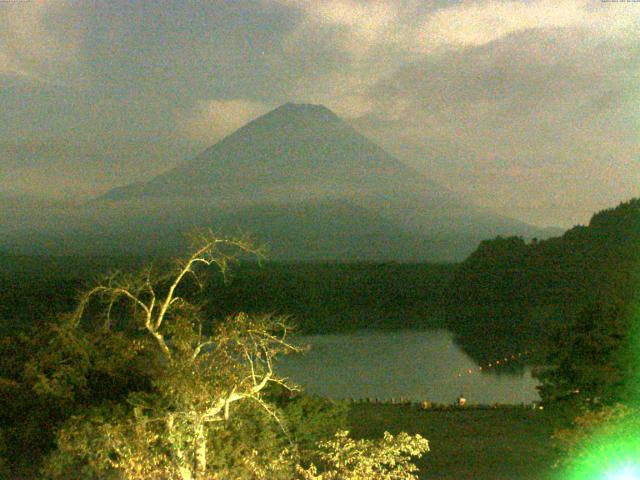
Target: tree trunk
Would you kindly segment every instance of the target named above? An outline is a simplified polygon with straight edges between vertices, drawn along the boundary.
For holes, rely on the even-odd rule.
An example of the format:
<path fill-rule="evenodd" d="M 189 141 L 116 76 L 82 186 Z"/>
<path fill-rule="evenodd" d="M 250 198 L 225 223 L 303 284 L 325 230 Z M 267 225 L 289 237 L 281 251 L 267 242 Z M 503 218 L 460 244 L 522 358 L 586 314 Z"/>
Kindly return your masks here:
<path fill-rule="evenodd" d="M 192 474 L 191 469 L 187 467 L 180 466 L 179 469 L 179 475 L 181 480 L 194 480 L 194 478 Z"/>
<path fill-rule="evenodd" d="M 169 432 L 169 437 L 171 441 L 173 449 L 173 455 L 177 468 L 180 480 L 194 480 L 194 475 L 192 470 L 193 466 L 189 464 L 188 458 L 185 458 L 185 454 L 180 443 L 181 442 L 180 437 L 175 431 L 174 426 L 174 416 L 168 415 L 166 423 L 167 429 Z"/>
<path fill-rule="evenodd" d="M 207 439 L 205 426 L 205 422 L 199 421 L 195 426 L 195 450 L 196 461 L 195 476 L 196 480 L 202 480 L 206 478 L 207 458 L 206 459 L 207 449 Z"/>

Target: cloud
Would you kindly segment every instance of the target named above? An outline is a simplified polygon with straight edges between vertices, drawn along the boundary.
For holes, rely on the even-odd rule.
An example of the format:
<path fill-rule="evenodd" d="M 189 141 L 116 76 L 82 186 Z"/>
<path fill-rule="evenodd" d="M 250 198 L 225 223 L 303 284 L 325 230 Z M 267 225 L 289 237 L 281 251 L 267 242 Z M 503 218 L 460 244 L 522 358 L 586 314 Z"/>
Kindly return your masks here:
<path fill-rule="evenodd" d="M 365 62 L 371 57 L 391 48 L 396 51 L 397 60 L 408 58 L 411 52 L 406 49 L 407 44 L 413 42 L 415 31 L 410 21 L 419 2 L 413 0 L 407 1 L 373 0 L 369 1 L 353 0 L 275 0 L 276 2 L 302 11 L 303 19 L 291 33 L 284 46 L 287 52 L 292 53 L 311 46 L 316 42 L 330 43 L 333 48 L 348 54 L 350 62 Z"/>
<path fill-rule="evenodd" d="M 579 0 L 472 0 L 468 1 L 304 0 L 272 0 L 300 12 L 300 19 L 284 45 L 285 54 L 306 63 L 290 89 L 298 99 L 326 104 L 373 138 L 441 183 L 503 213 L 541 224 L 569 224 L 568 218 L 586 220 L 592 212 L 639 193 L 637 161 L 640 157 L 640 124 L 636 106 L 638 97 L 633 87 L 640 73 L 640 49 L 637 44 L 640 9 L 635 4 Z"/>
<path fill-rule="evenodd" d="M 77 77 L 79 69 L 79 43 L 81 31 L 76 24 L 77 19 L 73 13 L 72 3 L 65 1 L 42 0 L 23 2 L 5 2 L 0 4 L 0 67 L 0 75 L 18 76 L 46 83 L 63 84 L 70 78 Z"/>
<path fill-rule="evenodd" d="M 399 6 L 403 2 L 375 1 L 364 2 L 355 0 L 280 0 L 279 3 L 302 10 L 305 14 L 307 23 L 313 23 L 331 26 L 341 26 L 353 29 L 355 34 L 373 41 L 389 28 L 396 19 L 399 13 Z"/>
<path fill-rule="evenodd" d="M 289 32 L 282 44 L 282 51 L 277 55 L 283 55 L 295 76 L 291 81 L 290 96 L 295 101 L 324 104 L 346 118 L 354 118 L 371 112 L 372 102 L 366 91 L 380 78 L 392 73 L 406 63 L 418 59 L 413 50 L 406 48 L 407 42 L 413 42 L 415 31 L 411 20 L 420 2 L 416 0 L 406 1 L 376 0 L 367 1 L 353 0 L 273 0 L 269 2 L 295 9 L 299 14 L 299 21 Z"/>
<path fill-rule="evenodd" d="M 0 49 L 0 75 L 4 74 L 7 75 L 28 76 L 28 73 L 19 66 L 13 57 L 6 52 Z"/>
<path fill-rule="evenodd" d="M 380 55 L 381 51 L 392 52 L 400 60 L 414 59 L 418 56 L 449 49 L 457 49 L 489 43 L 507 35 L 531 29 L 567 28 L 590 28 L 597 31 L 614 33 L 624 30 L 628 33 L 636 31 L 640 13 L 617 7 L 614 3 L 595 2 L 591 0 L 477 0 L 452 3 L 432 0 L 398 0 L 272 0 L 276 3 L 297 9 L 303 13 L 303 20 L 291 34 L 288 44 L 289 48 L 306 45 L 310 38 L 321 36 L 327 41 L 327 32 L 331 33 L 334 46 L 351 54 L 356 61 L 364 60 L 368 56 Z"/>
<path fill-rule="evenodd" d="M 189 112 L 186 118 L 179 120 L 180 128 L 186 135 L 195 140 L 211 144 L 221 139 L 244 125 L 250 121 L 267 112 L 270 108 L 261 102 L 243 99 L 232 99 L 228 100 L 211 100 L 201 101 L 193 111 Z"/>
<path fill-rule="evenodd" d="M 463 193 L 468 199 L 539 224 L 567 224 L 566 217 L 586 221 L 593 211 L 639 194 L 640 122 L 636 107 L 638 97 L 635 87 L 640 70 L 640 48 L 634 40 L 594 35 L 592 31 L 581 29 L 554 29 L 522 30 L 485 45 L 471 46 L 444 56 L 429 57 L 378 82 L 368 94 L 376 100 L 371 114 L 358 120 L 357 125 L 396 153 L 450 188 Z"/>
<path fill-rule="evenodd" d="M 285 55 L 305 64 L 294 81 L 291 91 L 295 99 L 333 105 L 339 113 L 347 117 L 369 114 L 374 103 L 366 91 L 383 78 L 392 76 L 408 64 L 421 62 L 428 58 L 445 55 L 489 44 L 507 36 L 531 30 L 542 30 L 549 32 L 560 30 L 584 30 L 595 36 L 634 34 L 640 13 L 608 6 L 614 4 L 596 4 L 591 0 L 479 0 L 453 3 L 440 1 L 410 0 L 398 1 L 379 0 L 270 0 L 300 12 L 302 18 L 291 30 L 282 47 Z"/>
<path fill-rule="evenodd" d="M 629 19 L 629 12 L 614 10 L 593 9 L 594 2 L 590 0 L 553 0 L 517 1 L 486 0 L 482 1 L 465 2 L 435 11 L 427 17 L 417 37 L 424 51 L 435 50 L 440 47 L 457 48 L 483 45 L 501 38 L 507 35 L 531 29 L 544 29 L 570 27 L 609 29 Z"/>

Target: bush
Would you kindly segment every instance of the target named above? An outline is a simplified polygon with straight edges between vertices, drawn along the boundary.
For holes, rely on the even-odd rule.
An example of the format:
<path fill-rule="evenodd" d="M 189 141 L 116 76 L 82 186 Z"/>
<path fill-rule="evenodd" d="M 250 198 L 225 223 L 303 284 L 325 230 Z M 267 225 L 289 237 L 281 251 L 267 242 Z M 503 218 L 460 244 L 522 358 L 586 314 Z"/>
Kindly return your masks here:
<path fill-rule="evenodd" d="M 412 457 L 419 458 L 429 450 L 428 441 L 419 435 L 411 436 L 405 433 L 401 433 L 394 437 L 391 433 L 385 432 L 383 439 L 377 441 L 367 440 L 355 440 L 350 438 L 347 431 L 339 431 L 332 440 L 320 442 L 316 457 L 316 464 L 312 463 L 308 468 L 298 467 L 298 472 L 302 480 L 412 480 L 417 479 L 416 473 L 418 469 L 411 461 Z"/>

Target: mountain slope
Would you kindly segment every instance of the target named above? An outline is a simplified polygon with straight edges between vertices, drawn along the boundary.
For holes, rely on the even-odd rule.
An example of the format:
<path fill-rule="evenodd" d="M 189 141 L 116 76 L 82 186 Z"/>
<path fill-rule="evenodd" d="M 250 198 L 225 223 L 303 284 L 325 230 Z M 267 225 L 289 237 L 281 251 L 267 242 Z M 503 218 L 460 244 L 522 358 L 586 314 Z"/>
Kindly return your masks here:
<path fill-rule="evenodd" d="M 206 150 L 194 159 L 144 183 L 135 184 L 112 190 L 101 198 L 114 200 L 147 197 L 214 195 L 243 192 L 254 194 L 260 192 L 267 193 L 274 188 L 312 184 L 325 187 L 324 192 L 329 193 L 347 183 L 353 187 L 379 187 L 389 185 L 419 188 L 437 195 L 451 196 L 442 187 L 427 180 L 358 133 L 324 106 L 285 104 L 248 124 Z"/>
<path fill-rule="evenodd" d="M 218 231 L 228 231 L 238 227 L 270 245 L 278 258 L 287 259 L 454 260 L 463 259 L 482 239 L 498 235 L 542 236 L 540 229 L 463 202 L 456 195 L 412 169 L 360 134 L 324 106 L 286 104 L 249 123 L 195 157 L 150 180 L 117 188 L 63 216 L 49 217 L 39 224 L 47 245 L 40 245 L 39 251 L 63 248 L 68 253 L 76 249 L 145 253 L 145 249 L 164 252 L 183 232 L 196 227 L 211 227 Z M 25 235 L 13 235 L 13 245 L 25 244 Z"/>

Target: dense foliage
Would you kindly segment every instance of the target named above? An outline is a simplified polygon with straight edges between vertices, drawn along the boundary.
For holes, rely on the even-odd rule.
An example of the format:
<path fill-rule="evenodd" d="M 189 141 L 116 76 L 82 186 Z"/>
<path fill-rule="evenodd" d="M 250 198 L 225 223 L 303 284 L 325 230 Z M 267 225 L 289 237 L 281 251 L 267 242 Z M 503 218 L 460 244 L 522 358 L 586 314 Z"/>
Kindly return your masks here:
<path fill-rule="evenodd" d="M 385 480 L 414 480 L 417 469 L 411 461 L 411 457 L 420 457 L 429 450 L 428 441 L 419 435 L 411 436 L 405 433 L 401 433 L 395 437 L 386 431 L 382 440 L 376 441 L 350 439 L 347 431 L 337 432 L 333 439 L 320 442 L 318 451 L 316 455 L 318 464 L 322 465 L 320 472 L 314 463 L 308 468 L 298 468 L 302 480 L 366 480 L 370 479 Z"/>
<path fill-rule="evenodd" d="M 449 287 L 449 298 L 452 303 L 467 304 L 492 304 L 515 303 L 531 306 L 543 304 L 582 303 L 593 296 L 595 292 L 603 293 L 618 300 L 628 300 L 633 296 L 638 276 L 636 267 L 640 258 L 640 199 L 634 199 L 613 209 L 601 211 L 593 216 L 588 226 L 577 226 L 567 231 L 563 236 L 541 241 L 534 240 L 528 244 L 519 237 L 499 238 L 482 242 L 475 252 L 464 261 L 457 270 Z"/>
<path fill-rule="evenodd" d="M 634 200 L 611 210 L 596 214 L 588 227 L 568 232 L 565 256 L 572 258 L 581 270 L 570 280 L 574 283 L 567 294 L 571 307 L 566 311 L 564 324 L 555 329 L 546 359 L 549 366 L 540 372 L 542 398 L 562 417 L 571 420 L 555 433 L 555 442 L 560 451 L 559 478 L 567 479 L 634 478 L 638 474 L 637 459 L 640 452 L 640 416 L 637 409 L 640 377 L 639 349 L 640 315 L 638 290 L 640 286 L 640 201 Z"/>
<path fill-rule="evenodd" d="M 627 305 L 634 300 L 640 280 L 640 199 L 635 199 L 594 215 L 588 226 L 577 226 L 569 230 L 561 237 L 527 243 L 519 237 L 502 238 L 484 241 L 456 270 L 445 295 L 448 326 L 457 334 L 460 341 L 475 358 L 482 361 L 489 360 L 496 354 L 535 349 L 541 352 L 552 339 L 548 336 L 559 325 L 569 325 L 586 309 L 595 303 L 613 307 Z M 489 335 L 491 341 L 474 346 L 474 340 Z M 487 347 L 487 343 L 493 344 L 493 349 Z"/>
<path fill-rule="evenodd" d="M 551 366 L 543 370 L 539 375 L 542 382 L 539 392 L 545 401 L 568 401 L 578 404 L 609 404 L 622 400 L 626 397 L 627 384 L 631 373 L 631 357 L 628 342 L 632 316 L 622 306 L 599 302 L 589 304 L 580 311 L 572 321 L 558 329 L 547 360 Z"/>
<path fill-rule="evenodd" d="M 223 292 L 212 305 L 221 310 L 256 312 L 275 311 L 294 316 L 301 331 L 319 333 L 366 328 L 419 328 L 427 326 L 434 326 L 433 319 L 439 316 L 443 300 L 444 289 L 454 270 L 454 266 L 445 264 L 361 263 L 304 263 L 294 264 L 278 263 L 266 264 L 260 268 L 255 264 L 246 263 L 239 266 L 223 290 L 218 284 L 211 287 Z"/>
<path fill-rule="evenodd" d="M 249 313 L 273 312 L 294 317 L 299 331 L 321 333 L 376 327 L 385 328 L 441 326 L 440 318 L 444 288 L 454 272 L 455 265 L 384 263 L 289 263 L 240 261 L 226 278 L 211 277 L 200 297 L 208 301 L 203 306 L 211 316 L 221 317 L 242 311 Z M 82 291 L 98 274 L 104 274 L 113 269 L 132 270 L 145 262 L 142 258 L 65 257 L 39 258 L 0 255 L 0 335 L 38 324 L 51 317 L 52 312 L 69 311 L 75 306 L 78 291 Z"/>
<path fill-rule="evenodd" d="M 289 479 L 313 471 L 319 440 L 330 438 L 345 425 L 346 408 L 329 401 L 302 396 L 273 370 L 273 358 L 298 349 L 289 340 L 287 318 L 272 315 L 239 313 L 221 318 L 209 316 L 209 310 L 196 300 L 206 280 L 199 267 L 216 266 L 224 275 L 228 265 L 240 255 L 260 253 L 245 241 L 208 236 L 200 239 L 194 254 L 167 270 L 144 269 L 135 274 L 113 273 L 82 294 L 75 310 L 26 333 L 2 337 L 3 362 L 0 374 L 3 401 L 0 452 L 13 464 L 0 466 L 15 475 L 36 476 L 34 469 L 24 469 L 28 461 L 34 468 L 44 459 L 40 475 L 49 479 L 112 478 L 240 479 L 249 478 Z M 420 439 L 404 435 L 379 447 L 386 455 L 369 459 L 371 465 L 392 460 L 405 478 L 414 478 L 411 457 L 425 453 L 416 444 Z M 360 460 L 347 470 L 359 471 Z"/>

